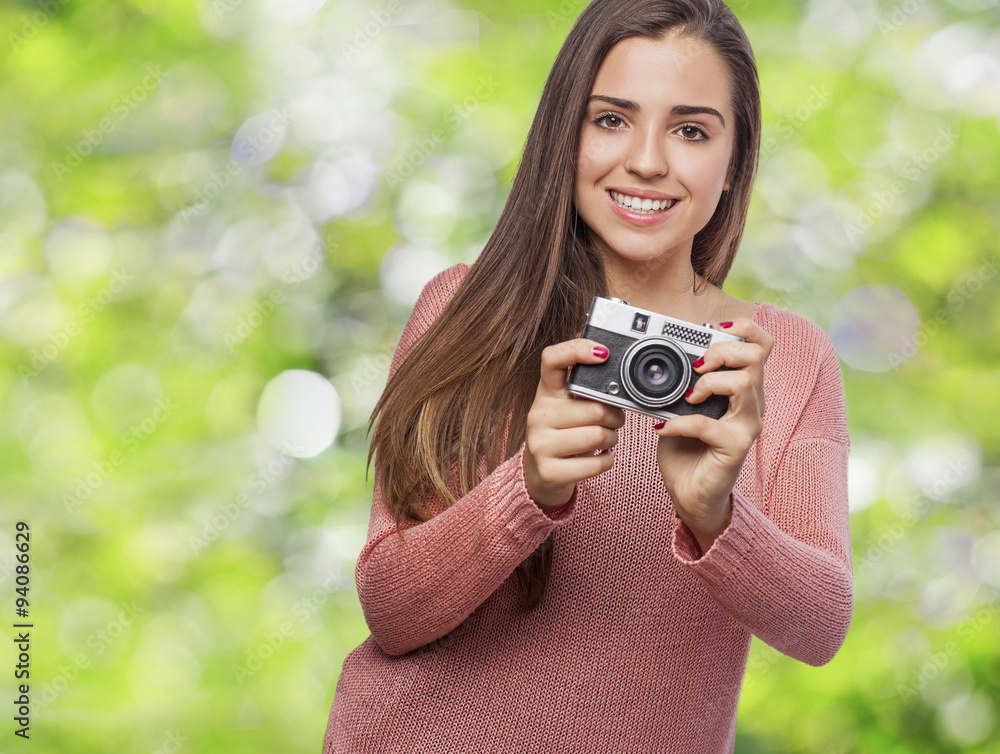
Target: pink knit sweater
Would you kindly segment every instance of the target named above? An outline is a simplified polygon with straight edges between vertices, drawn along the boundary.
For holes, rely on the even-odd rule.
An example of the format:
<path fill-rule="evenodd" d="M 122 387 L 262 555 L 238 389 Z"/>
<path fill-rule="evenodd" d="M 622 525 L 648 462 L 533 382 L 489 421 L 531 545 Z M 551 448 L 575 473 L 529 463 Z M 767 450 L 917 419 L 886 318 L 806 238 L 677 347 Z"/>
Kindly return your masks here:
<path fill-rule="evenodd" d="M 472 491 L 425 523 L 408 528 L 402 543 L 376 485 L 367 542 L 357 563 L 356 586 L 371 636 L 347 656 L 338 682 L 326 734 L 324 754 L 511 754 L 558 753 L 713 754 L 733 751 L 737 705 L 752 634 L 790 656 L 815 666 L 828 662 L 842 645 L 851 619 L 853 600 L 847 496 L 848 431 L 837 355 L 821 330 L 795 314 L 761 303 L 752 318 L 776 340 L 765 370 L 766 412 L 763 431 L 752 448 L 734 489 L 732 523 L 703 557 L 690 531 L 676 515 L 657 468 L 652 419 L 627 411 L 612 470 L 579 486 L 567 508 L 550 519 L 529 497 L 523 479 L 523 450 L 499 466 Z M 517 593 L 506 577 L 554 531 L 553 573 L 542 605 L 524 616 L 516 611 Z M 463 264 L 444 271 L 426 286 L 403 334 L 394 366 L 440 313 L 468 270 Z"/>

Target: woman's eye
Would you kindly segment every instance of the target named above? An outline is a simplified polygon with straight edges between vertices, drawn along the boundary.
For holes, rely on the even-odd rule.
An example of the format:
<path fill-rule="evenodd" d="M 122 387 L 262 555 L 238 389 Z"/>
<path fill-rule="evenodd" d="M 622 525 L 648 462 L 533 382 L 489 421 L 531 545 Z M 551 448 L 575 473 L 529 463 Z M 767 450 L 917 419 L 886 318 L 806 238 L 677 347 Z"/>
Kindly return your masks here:
<path fill-rule="evenodd" d="M 623 121 L 619 116 L 613 114 L 605 113 L 598 116 L 595 120 L 598 125 L 610 129 L 617 129 L 622 125 Z"/>
<path fill-rule="evenodd" d="M 705 139 L 707 136 L 701 128 L 691 125 L 685 125 L 680 128 L 679 132 L 684 138 L 692 141 Z"/>

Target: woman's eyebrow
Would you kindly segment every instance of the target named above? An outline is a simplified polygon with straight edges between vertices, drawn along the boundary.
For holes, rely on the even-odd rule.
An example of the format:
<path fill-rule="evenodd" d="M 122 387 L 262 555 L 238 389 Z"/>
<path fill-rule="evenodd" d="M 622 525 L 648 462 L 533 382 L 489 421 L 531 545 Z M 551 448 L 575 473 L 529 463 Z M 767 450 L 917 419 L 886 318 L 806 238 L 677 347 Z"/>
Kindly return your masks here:
<path fill-rule="evenodd" d="M 588 99 L 588 103 L 597 100 L 603 101 L 620 108 L 637 112 L 641 109 L 638 103 L 630 100 L 603 95 L 591 95 Z"/>
<path fill-rule="evenodd" d="M 672 108 L 671 112 L 675 115 L 689 115 L 706 114 L 715 116 L 721 123 L 724 127 L 726 124 L 724 117 L 719 111 L 713 108 L 705 106 L 679 105 Z"/>
<path fill-rule="evenodd" d="M 713 108 L 705 106 L 685 105 L 677 105 L 671 109 L 671 115 L 689 115 L 706 114 L 714 116 L 725 126 L 726 124 L 724 116 L 717 110 Z M 599 100 L 620 108 L 634 112 L 638 112 L 642 109 L 639 104 L 631 100 L 623 99 L 605 95 L 591 95 L 588 99 L 588 103 L 597 100 Z"/>

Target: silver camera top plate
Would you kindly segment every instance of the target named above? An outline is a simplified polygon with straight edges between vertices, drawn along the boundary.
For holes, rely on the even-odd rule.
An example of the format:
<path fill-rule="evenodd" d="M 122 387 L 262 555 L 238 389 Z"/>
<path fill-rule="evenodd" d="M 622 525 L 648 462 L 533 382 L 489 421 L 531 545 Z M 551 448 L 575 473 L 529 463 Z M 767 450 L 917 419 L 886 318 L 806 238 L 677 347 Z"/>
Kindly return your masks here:
<path fill-rule="evenodd" d="M 716 341 L 743 341 L 741 337 L 721 332 L 709 325 L 699 325 L 635 307 L 627 304 L 619 299 L 595 297 L 587 319 L 588 325 L 633 338 L 642 338 L 652 336 L 666 337 L 674 341 L 687 353 L 700 354 Z"/>

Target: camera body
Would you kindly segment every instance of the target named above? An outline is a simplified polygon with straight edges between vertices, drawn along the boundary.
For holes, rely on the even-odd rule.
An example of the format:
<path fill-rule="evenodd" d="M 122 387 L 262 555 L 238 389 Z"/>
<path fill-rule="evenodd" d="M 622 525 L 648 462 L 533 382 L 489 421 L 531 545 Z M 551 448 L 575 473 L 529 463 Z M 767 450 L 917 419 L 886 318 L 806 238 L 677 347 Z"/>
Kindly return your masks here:
<path fill-rule="evenodd" d="M 728 396 L 714 394 L 700 404 L 690 404 L 684 398 L 686 392 L 701 377 L 691 366 L 715 341 L 743 341 L 740 337 L 719 331 L 707 324 L 699 325 L 633 307 L 626 302 L 613 297 L 594 297 L 581 337 L 598 341 L 610 350 L 609 358 L 602 364 L 576 364 L 571 371 L 568 387 L 569 393 L 666 420 L 679 415 L 699 413 L 718 419 L 728 410 Z"/>

